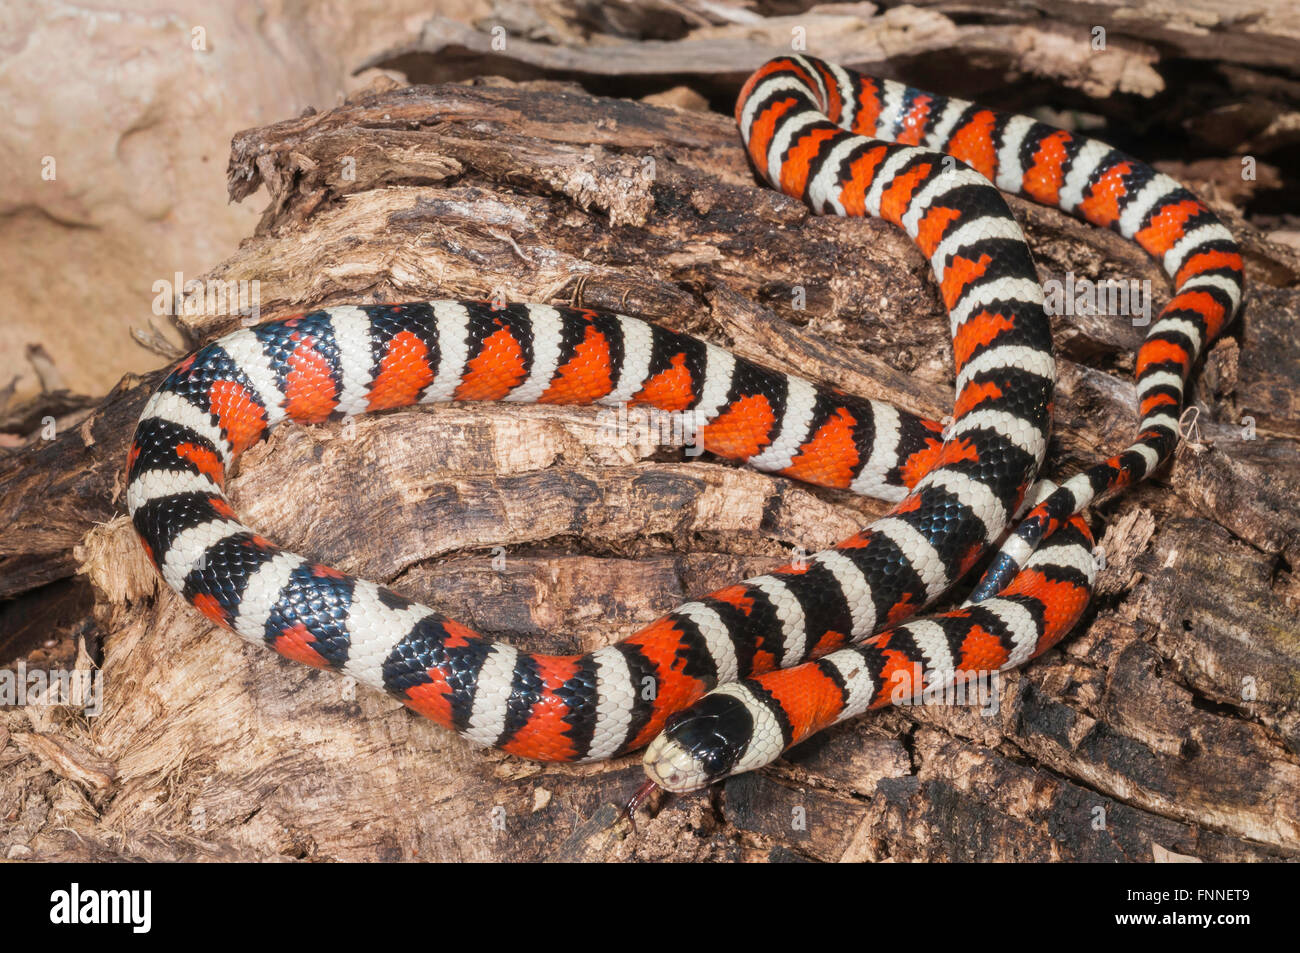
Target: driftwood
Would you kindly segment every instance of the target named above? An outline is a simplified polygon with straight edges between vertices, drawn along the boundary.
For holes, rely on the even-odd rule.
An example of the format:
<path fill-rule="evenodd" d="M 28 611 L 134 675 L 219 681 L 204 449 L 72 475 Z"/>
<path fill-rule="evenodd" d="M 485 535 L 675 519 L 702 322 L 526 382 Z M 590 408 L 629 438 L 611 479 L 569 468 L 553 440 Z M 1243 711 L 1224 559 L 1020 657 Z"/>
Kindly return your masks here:
<path fill-rule="evenodd" d="M 641 779 L 637 758 L 583 767 L 535 765 L 466 744 L 378 694 L 277 658 L 209 625 L 153 576 L 124 517 L 122 466 L 135 419 L 159 374 L 125 381 L 81 424 L 0 461 L 1 568 L 11 652 L 33 665 L 102 666 L 103 713 L 88 719 L 65 707 L 0 710 L 0 843 L 12 858 L 565 859 L 1276 859 L 1300 857 L 1300 585 L 1292 571 L 1300 551 L 1300 262 L 1240 219 L 1215 180 L 1231 181 L 1237 160 L 1200 164 L 1192 184 L 1222 212 L 1247 251 L 1250 288 L 1244 326 L 1212 352 L 1197 380 L 1198 426 L 1162 475 L 1098 510 L 1107 562 L 1093 609 L 1064 645 L 1005 680 L 992 717 L 968 707 L 919 707 L 881 712 L 825 733 L 774 766 L 706 794 L 667 800 L 634 837 L 616 808 Z M 256 235 L 209 278 L 259 280 L 263 319 L 335 303 L 503 295 L 515 300 L 583 301 L 696 333 L 749 357 L 941 418 L 950 409 L 952 365 L 936 291 L 924 262 L 901 232 L 884 223 L 820 218 L 754 181 L 728 117 L 591 97 L 573 85 L 503 84 L 394 88 L 236 137 L 229 166 L 232 198 L 266 188 L 271 201 Z M 592 410 L 462 405 L 281 430 L 246 455 L 230 488 L 241 517 L 280 543 L 395 588 L 488 633 L 540 650 L 579 652 L 625 636 L 681 601 L 844 537 L 887 507 L 661 448 L 605 446 Z M 1143 332 L 1124 317 L 1070 316 L 1056 320 L 1061 378 L 1048 474 L 1066 474 L 1127 441 L 1133 425 L 1132 355 Z M 1076 275 L 1150 279 L 1159 299 L 1167 285 L 1157 268 L 1120 238 L 1015 200 L 1044 280 Z M 210 314 L 180 319 L 189 335 L 209 341 L 239 319 Z"/>

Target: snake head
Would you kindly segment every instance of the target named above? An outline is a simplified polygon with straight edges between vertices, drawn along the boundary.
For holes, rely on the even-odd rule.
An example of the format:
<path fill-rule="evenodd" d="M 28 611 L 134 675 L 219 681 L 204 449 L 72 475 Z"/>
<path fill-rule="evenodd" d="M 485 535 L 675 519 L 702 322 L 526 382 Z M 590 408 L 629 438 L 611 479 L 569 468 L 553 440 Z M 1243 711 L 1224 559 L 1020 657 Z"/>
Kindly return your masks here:
<path fill-rule="evenodd" d="M 725 692 L 712 692 L 693 705 L 668 717 L 662 732 L 651 742 L 642 759 L 647 776 L 665 790 L 682 793 L 700 789 L 731 774 L 747 748 L 753 729 L 753 718 L 742 701 Z"/>

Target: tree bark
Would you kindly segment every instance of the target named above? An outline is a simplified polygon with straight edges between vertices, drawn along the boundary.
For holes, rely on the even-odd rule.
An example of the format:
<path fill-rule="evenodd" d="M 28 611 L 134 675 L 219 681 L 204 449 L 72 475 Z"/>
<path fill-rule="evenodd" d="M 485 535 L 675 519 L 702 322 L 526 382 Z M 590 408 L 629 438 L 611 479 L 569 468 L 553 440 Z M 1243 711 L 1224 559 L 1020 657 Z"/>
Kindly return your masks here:
<path fill-rule="evenodd" d="M 1300 584 L 1293 572 L 1300 549 L 1300 270 L 1294 251 L 1269 242 L 1236 211 L 1252 197 L 1231 159 L 1175 169 L 1221 213 L 1246 250 L 1249 287 L 1244 320 L 1196 376 L 1197 429 L 1165 471 L 1095 513 L 1107 562 L 1090 613 L 1063 645 L 1004 680 L 994 715 L 963 707 L 918 707 L 875 713 L 822 734 L 773 766 L 701 795 L 667 799 L 634 835 L 616 808 L 641 779 L 638 757 L 589 766 L 538 765 L 468 745 L 384 696 L 278 658 L 210 625 L 160 582 L 143 558 L 124 512 L 123 465 L 136 418 L 161 373 L 125 381 L 76 427 L 0 460 L 1 596 L 47 607 L 46 629 L 85 649 L 67 665 L 102 666 L 103 712 L 88 720 L 65 708 L 0 709 L 0 842 L 12 858 L 1086 860 L 1300 858 Z M 926 263 L 900 231 L 883 222 L 819 217 L 755 181 L 729 117 L 595 97 L 570 84 L 500 82 L 377 90 L 338 107 L 236 135 L 228 172 L 234 200 L 266 187 L 270 202 L 256 234 L 209 279 L 260 281 L 263 320 L 332 304 L 468 297 L 581 303 L 640 316 L 702 336 L 757 361 L 939 418 L 951 409 L 952 362 L 943 312 Z M 583 652 L 626 636 L 682 601 L 846 537 L 888 507 L 667 449 L 602 445 L 595 410 L 469 404 L 375 415 L 342 424 L 282 428 L 245 456 L 229 490 L 241 517 L 280 544 L 394 588 L 488 634 L 534 650 Z M 1067 475 L 1127 441 L 1134 427 L 1133 355 L 1144 331 L 1121 316 L 1071 316 L 1055 320 L 1061 381 L 1046 475 Z M 1042 277 L 1148 278 L 1161 301 L 1168 285 L 1156 266 L 1119 237 L 1014 199 Z M 237 325 L 237 317 L 207 314 L 179 318 L 189 335 L 204 342 Z M 41 645 L 22 649 L 33 666 L 54 656 Z"/>

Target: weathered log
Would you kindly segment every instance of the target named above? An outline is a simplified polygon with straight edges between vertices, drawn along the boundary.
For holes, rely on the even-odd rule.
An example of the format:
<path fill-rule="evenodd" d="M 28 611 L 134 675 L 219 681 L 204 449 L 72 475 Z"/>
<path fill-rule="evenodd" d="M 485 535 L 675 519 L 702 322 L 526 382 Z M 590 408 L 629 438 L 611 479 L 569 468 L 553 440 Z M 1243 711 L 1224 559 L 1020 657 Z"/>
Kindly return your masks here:
<path fill-rule="evenodd" d="M 1295 82 L 1276 73 L 1293 70 L 1300 55 L 1300 25 L 1288 0 L 1257 3 L 1249 13 L 1212 1 L 1195 5 L 1159 0 L 1118 4 L 997 1 L 975 5 L 959 0 L 924 3 L 758 3 L 741 8 L 714 4 L 631 5 L 609 17 L 617 5 L 554 0 L 545 21 L 529 10 L 513 18 L 509 9 L 472 26 L 443 17 L 430 17 L 414 40 L 366 59 L 356 71 L 377 67 L 401 71 L 411 82 L 435 83 L 495 74 L 515 80 L 566 79 L 598 94 L 638 96 L 684 84 L 703 94 L 724 112 L 754 64 L 756 45 L 777 53 L 804 48 L 845 66 L 1005 107 L 1050 104 L 1058 109 L 1076 107 L 1122 117 L 1137 127 L 1159 121 L 1177 142 L 1188 136 L 1195 147 L 1252 155 L 1294 143 L 1297 114 Z M 618 34 L 591 42 L 585 34 L 594 27 Z M 1040 95 L 1044 82 L 1057 89 L 1049 100 Z M 647 41 L 647 20 L 659 28 Z M 591 7 L 606 15 L 594 24 Z"/>
<path fill-rule="evenodd" d="M 72 576 L 90 584 L 103 645 L 103 713 L 89 720 L 50 707 L 0 711 L 0 830 L 10 855 L 45 858 L 642 859 L 1271 859 L 1300 857 L 1299 584 L 1293 574 L 1300 534 L 1300 300 L 1295 253 L 1267 242 L 1203 181 L 1193 182 L 1222 211 L 1247 250 L 1250 287 L 1244 326 L 1212 354 L 1198 384 L 1199 428 L 1160 478 L 1098 508 L 1107 562 L 1094 609 L 1065 644 L 1004 681 L 994 714 L 954 706 L 888 710 L 825 733 L 774 766 L 703 795 L 668 800 L 634 837 L 615 807 L 641 779 L 637 758 L 590 766 L 542 766 L 472 747 L 378 694 L 280 659 L 212 626 L 157 581 L 123 516 L 122 467 L 134 421 L 156 377 L 124 381 L 81 426 L 25 452 L 0 457 L 4 595 L 19 595 Z M 229 172 L 234 199 L 266 187 L 271 202 L 256 234 L 209 278 L 259 280 L 264 319 L 335 303 L 505 294 L 513 300 L 581 301 L 686 329 L 762 362 L 940 417 L 950 408 L 952 366 L 936 290 L 923 260 L 900 232 L 883 222 L 821 218 L 755 182 L 728 118 L 596 98 L 568 86 L 397 88 L 235 137 Z M 242 517 L 280 543 L 395 588 L 492 635 L 551 652 L 588 650 L 630 633 L 681 601 L 845 536 L 887 507 L 671 450 L 603 445 L 593 410 L 463 405 L 280 430 L 246 455 L 229 487 Z M 1132 354 L 1143 332 L 1124 317 L 1076 316 L 1056 322 L 1062 377 L 1048 474 L 1068 473 L 1127 440 L 1133 425 Z M 1044 280 L 1074 273 L 1164 281 L 1156 267 L 1118 237 L 1015 200 Z M 206 341 L 239 322 L 231 315 L 194 315 L 187 330 Z"/>

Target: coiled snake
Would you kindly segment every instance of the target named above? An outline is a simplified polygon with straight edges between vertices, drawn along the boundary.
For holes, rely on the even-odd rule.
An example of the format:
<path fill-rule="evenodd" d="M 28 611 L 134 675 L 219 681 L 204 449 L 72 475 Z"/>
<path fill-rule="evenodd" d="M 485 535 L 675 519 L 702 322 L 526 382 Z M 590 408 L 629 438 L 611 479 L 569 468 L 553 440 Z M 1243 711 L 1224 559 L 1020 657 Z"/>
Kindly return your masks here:
<path fill-rule="evenodd" d="M 128 508 L 139 536 L 164 581 L 211 620 L 300 662 L 347 673 L 476 742 L 538 760 L 585 761 L 612 758 L 648 745 L 644 767 L 653 783 L 683 792 L 762 765 L 825 726 L 961 677 L 1018 666 L 1059 641 L 1086 607 L 1094 574 L 1091 535 L 1078 513 L 1095 498 L 1147 477 L 1176 447 L 1184 383 L 1199 354 L 1237 314 L 1243 295 L 1243 261 L 1230 232 L 1186 188 L 1105 144 L 963 101 L 860 75 L 807 56 L 786 56 L 763 65 L 745 84 L 735 109 L 740 131 L 758 174 L 817 213 L 876 216 L 901 226 L 928 258 L 951 321 L 957 396 L 949 427 L 752 363 L 706 342 L 622 315 L 547 305 L 449 301 L 334 307 L 234 331 L 178 364 L 147 402 L 128 458 Z M 540 656 L 494 641 L 396 593 L 279 548 L 239 521 L 222 492 L 226 468 L 284 418 L 304 423 L 395 407 L 454 400 L 648 406 L 694 414 L 703 448 L 762 470 L 895 502 L 893 511 L 831 549 L 687 602 L 631 637 L 586 655 Z M 1049 433 L 1055 370 L 1044 298 L 1025 239 L 997 189 L 1061 209 L 1133 240 L 1161 263 L 1176 289 L 1137 354 L 1138 433 L 1132 446 L 1054 488 L 1035 484 Z M 1005 537 L 987 573 L 966 604 L 942 614 L 904 621 L 937 599 Z M 1034 505 L 1006 536 L 1031 493 Z"/>

